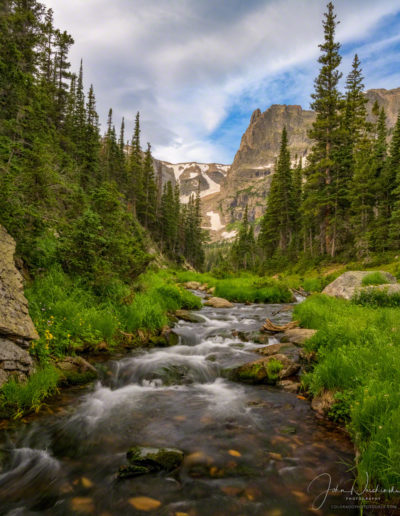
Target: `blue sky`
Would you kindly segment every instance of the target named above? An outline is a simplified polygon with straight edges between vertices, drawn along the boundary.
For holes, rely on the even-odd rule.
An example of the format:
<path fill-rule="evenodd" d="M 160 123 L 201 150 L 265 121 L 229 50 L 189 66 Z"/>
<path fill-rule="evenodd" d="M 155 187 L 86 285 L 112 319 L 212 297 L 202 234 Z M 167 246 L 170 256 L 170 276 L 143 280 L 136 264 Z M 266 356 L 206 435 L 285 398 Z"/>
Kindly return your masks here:
<path fill-rule="evenodd" d="M 84 63 L 85 84 L 94 84 L 101 121 L 105 121 L 108 108 L 113 107 L 117 128 L 124 114 L 130 134 L 136 110 L 141 112 L 143 145 L 150 140 L 155 157 L 173 162 L 190 161 L 231 163 L 254 108 L 265 110 L 273 103 L 299 104 L 308 109 L 315 76 L 318 72 L 318 45 L 322 40 L 322 16 L 327 2 L 316 0 L 168 0 L 45 0 L 46 5 L 54 9 L 56 25 L 70 32 L 76 41 L 70 56 L 75 70 L 82 56 Z M 342 44 L 342 71 L 345 77 L 350 68 L 354 53 L 358 52 L 364 71 L 366 88 L 400 88 L 400 3 L 396 0 L 336 0 L 335 5 L 339 21 L 337 37 Z"/>

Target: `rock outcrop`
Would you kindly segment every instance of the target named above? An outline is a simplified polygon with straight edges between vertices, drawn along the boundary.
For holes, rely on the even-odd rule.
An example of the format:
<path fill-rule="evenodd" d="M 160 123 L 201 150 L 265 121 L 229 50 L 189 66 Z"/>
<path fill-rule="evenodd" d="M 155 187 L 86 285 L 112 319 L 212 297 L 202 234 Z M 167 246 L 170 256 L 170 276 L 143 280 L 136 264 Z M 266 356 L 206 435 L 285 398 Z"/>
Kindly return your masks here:
<path fill-rule="evenodd" d="M 349 300 L 353 297 L 355 293 L 363 289 L 379 288 L 380 289 L 391 284 L 396 284 L 397 282 L 396 278 L 388 272 L 382 271 L 378 271 L 381 275 L 385 277 L 387 281 L 387 285 L 380 285 L 376 287 L 362 287 L 363 278 L 369 275 L 373 271 L 347 271 L 331 283 L 325 287 L 322 293 L 332 297 L 341 298 Z"/>
<path fill-rule="evenodd" d="M 15 242 L 2 226 L 0 226 L 0 386 L 12 376 L 16 377 L 20 380 L 24 380 L 32 373 L 34 366 L 32 359 L 27 350 L 31 341 L 39 338 L 29 314 L 27 301 L 24 295 L 22 277 L 14 264 Z"/>

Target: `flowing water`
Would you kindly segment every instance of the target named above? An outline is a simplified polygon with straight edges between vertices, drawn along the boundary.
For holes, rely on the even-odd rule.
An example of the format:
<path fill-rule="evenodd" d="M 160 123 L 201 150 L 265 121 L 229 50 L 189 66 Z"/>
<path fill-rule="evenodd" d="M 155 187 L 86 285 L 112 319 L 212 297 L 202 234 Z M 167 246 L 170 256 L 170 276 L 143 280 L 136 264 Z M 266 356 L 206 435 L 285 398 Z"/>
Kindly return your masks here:
<path fill-rule="evenodd" d="M 67 390 L 51 414 L 40 415 L 28 424 L 21 423 L 0 434 L 0 513 L 11 515 L 47 514 L 51 515 L 92 514 L 104 516 L 146 514 L 131 502 L 139 497 L 149 497 L 161 503 L 149 513 L 164 515 L 216 516 L 251 515 L 276 516 L 318 514 L 355 514 L 343 495 L 331 493 L 323 502 L 331 479 L 331 487 L 351 487 L 352 477 L 349 469 L 353 460 L 352 448 L 342 433 L 317 420 L 307 401 L 275 387 L 246 385 L 232 382 L 222 376 L 222 369 L 257 359 L 254 349 L 261 346 L 251 342 L 242 342 L 231 334 L 233 330 L 251 331 L 258 329 L 267 316 L 278 324 L 289 321 L 292 313 L 286 310 L 278 312 L 282 305 L 236 305 L 231 309 L 203 308 L 199 313 L 204 321 L 200 323 L 179 322 L 174 329 L 180 335 L 180 344 L 170 348 L 134 351 L 130 355 L 101 365 L 102 380 L 91 387 Z M 126 452 L 132 445 L 179 448 L 185 452 L 185 460 L 179 472 L 147 475 L 117 481 L 117 469 L 126 463 Z"/>

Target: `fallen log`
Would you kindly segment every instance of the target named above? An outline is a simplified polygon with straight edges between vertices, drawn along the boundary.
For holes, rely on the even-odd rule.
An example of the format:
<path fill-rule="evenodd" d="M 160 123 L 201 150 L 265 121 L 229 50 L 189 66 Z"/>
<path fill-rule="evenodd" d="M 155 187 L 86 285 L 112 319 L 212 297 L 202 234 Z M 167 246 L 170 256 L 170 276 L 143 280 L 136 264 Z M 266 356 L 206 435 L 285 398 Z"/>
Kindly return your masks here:
<path fill-rule="evenodd" d="M 262 326 L 261 331 L 268 332 L 277 333 L 282 332 L 289 329 L 293 329 L 299 326 L 299 321 L 292 321 L 284 325 L 278 325 L 274 324 L 271 320 L 267 318 L 265 324 Z"/>

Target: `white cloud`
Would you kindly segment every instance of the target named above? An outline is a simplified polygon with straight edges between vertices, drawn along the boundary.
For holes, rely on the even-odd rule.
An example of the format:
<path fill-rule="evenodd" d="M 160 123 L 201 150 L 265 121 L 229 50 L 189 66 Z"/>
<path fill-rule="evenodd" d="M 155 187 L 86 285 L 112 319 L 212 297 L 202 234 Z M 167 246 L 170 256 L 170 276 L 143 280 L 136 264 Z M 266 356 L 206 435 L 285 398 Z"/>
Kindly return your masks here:
<path fill-rule="evenodd" d="M 302 103 L 309 94 L 310 77 L 306 74 L 307 94 L 302 90 L 301 83 L 295 82 L 293 74 L 303 70 L 314 71 L 319 42 L 322 37 L 321 17 L 327 2 L 319 0 L 219 0 L 145 0 L 44 0 L 48 6 L 54 8 L 56 24 L 72 33 L 76 42 L 71 55 L 75 69 L 83 56 L 86 83 L 94 83 L 100 114 L 104 121 L 108 107 L 112 106 L 118 118 L 125 114 L 131 130 L 136 111 L 140 109 L 143 122 L 143 141 L 151 140 L 155 156 L 172 161 L 225 161 L 233 158 L 223 146 L 209 141 L 209 135 L 217 128 L 240 98 L 244 97 L 250 111 L 257 106 L 266 109 L 273 100 L 271 92 L 283 87 L 276 79 L 287 72 L 292 80 L 290 88 Z M 338 37 L 343 43 L 362 40 L 382 18 L 399 11 L 398 0 L 382 0 L 378 3 L 373 0 L 337 0 L 336 4 L 339 20 Z"/>

